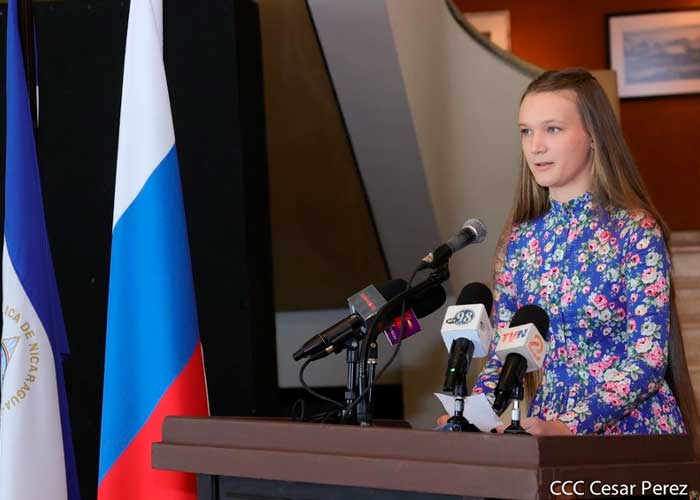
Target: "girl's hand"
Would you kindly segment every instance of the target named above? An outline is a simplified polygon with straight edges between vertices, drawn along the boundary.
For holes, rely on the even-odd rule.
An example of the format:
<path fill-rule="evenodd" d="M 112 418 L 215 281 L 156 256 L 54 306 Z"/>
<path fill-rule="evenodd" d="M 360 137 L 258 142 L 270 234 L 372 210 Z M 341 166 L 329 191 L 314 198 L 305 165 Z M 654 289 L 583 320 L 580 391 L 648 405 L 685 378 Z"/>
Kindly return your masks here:
<path fill-rule="evenodd" d="M 441 416 L 437 419 L 437 422 L 438 426 L 442 426 L 446 424 L 447 424 L 448 421 L 450 417 L 451 416 L 446 414 Z M 506 427 L 505 425 L 500 425 L 494 428 L 495 432 L 499 433 L 503 433 Z M 494 432 L 493 430 L 490 432 Z"/>
<path fill-rule="evenodd" d="M 534 417 L 529 417 L 522 420 L 521 425 L 527 432 L 534 436 L 567 436 L 572 434 L 568 426 L 559 420 L 547 421 Z"/>

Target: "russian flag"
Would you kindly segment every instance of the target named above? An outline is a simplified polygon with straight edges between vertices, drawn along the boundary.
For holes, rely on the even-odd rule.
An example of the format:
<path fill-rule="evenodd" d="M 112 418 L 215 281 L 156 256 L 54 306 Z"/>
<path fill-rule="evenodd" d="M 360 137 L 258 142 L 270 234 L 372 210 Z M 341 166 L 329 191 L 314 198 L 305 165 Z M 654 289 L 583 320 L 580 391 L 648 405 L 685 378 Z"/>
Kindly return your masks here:
<path fill-rule="evenodd" d="M 121 105 L 113 224 L 98 487 L 98 500 L 196 499 L 195 475 L 151 469 L 151 443 L 161 440 L 161 426 L 166 415 L 208 415 L 208 407 L 182 193 L 171 112 L 162 51 L 162 4 L 160 0 L 132 0 L 129 13 Z"/>
<path fill-rule="evenodd" d="M 10 0 L 8 6 L 6 74 L 7 121 L 4 240 L 2 261 L 3 323 L 1 345 L 0 467 L 0 499 L 9 500 L 79 499 L 79 495 L 62 364 L 69 353 L 69 349 L 47 235 L 32 121 L 19 32 L 17 0 Z"/>

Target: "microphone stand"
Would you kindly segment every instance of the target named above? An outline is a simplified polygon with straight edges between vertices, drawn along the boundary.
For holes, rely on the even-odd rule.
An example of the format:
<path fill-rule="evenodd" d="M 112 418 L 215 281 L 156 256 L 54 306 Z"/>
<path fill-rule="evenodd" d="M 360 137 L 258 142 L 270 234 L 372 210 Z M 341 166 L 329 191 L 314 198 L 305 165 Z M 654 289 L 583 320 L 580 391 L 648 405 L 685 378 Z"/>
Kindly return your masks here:
<path fill-rule="evenodd" d="M 357 389 L 357 369 L 359 344 L 357 339 L 353 338 L 346 342 L 346 354 L 347 372 L 345 398 L 345 407 L 342 412 L 340 420 L 340 424 L 349 423 L 353 416 L 354 409 L 350 408 L 351 404 L 357 396 L 356 387 Z"/>
<path fill-rule="evenodd" d="M 373 398 L 374 390 L 373 385 L 375 377 L 378 357 L 378 345 L 376 341 L 370 344 L 368 354 L 367 365 L 369 386 L 368 387 L 368 392 L 366 396 L 367 404 L 369 411 L 370 416 L 373 410 Z"/>
<path fill-rule="evenodd" d="M 521 427 L 520 422 L 521 413 L 520 408 L 520 404 L 524 397 L 524 388 L 522 383 L 520 383 L 514 387 L 512 395 L 513 401 L 513 406 L 511 416 L 511 424 L 505 429 L 504 433 L 511 434 L 522 434 L 529 435 L 529 433 Z"/>
<path fill-rule="evenodd" d="M 357 421 L 363 427 L 372 426 L 372 412 L 369 403 L 368 393 L 371 389 L 369 377 L 370 351 L 373 345 L 376 350 L 377 338 L 380 332 L 379 328 L 388 312 L 398 305 L 414 296 L 418 293 L 449 279 L 449 272 L 447 262 L 429 275 L 424 281 L 413 287 L 407 289 L 389 301 L 378 312 L 362 343 L 359 362 L 359 379 L 358 388 L 360 400 L 357 405 Z M 376 366 L 376 354 L 373 362 Z"/>
<path fill-rule="evenodd" d="M 455 397 L 454 414 L 448 421 L 450 431 L 457 432 L 481 432 L 475 425 L 471 423 L 463 416 L 464 406 L 464 399 L 466 395 L 466 377 L 456 385 L 453 393 Z"/>
<path fill-rule="evenodd" d="M 359 395 L 365 394 L 359 401 L 357 405 L 357 421 L 362 426 L 372 426 L 372 406 L 373 384 L 375 376 L 378 356 L 377 341 L 369 343 L 367 355 L 367 359 L 365 363 L 360 362 L 359 383 Z"/>

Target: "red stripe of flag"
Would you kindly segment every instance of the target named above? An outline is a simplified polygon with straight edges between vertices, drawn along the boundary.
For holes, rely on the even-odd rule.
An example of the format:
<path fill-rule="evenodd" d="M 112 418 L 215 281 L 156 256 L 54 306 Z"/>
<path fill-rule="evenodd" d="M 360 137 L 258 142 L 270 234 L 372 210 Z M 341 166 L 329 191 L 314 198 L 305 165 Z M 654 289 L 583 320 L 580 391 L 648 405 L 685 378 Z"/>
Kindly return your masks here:
<path fill-rule="evenodd" d="M 208 415 L 201 346 L 198 344 L 186 366 L 163 396 L 146 423 L 105 476 L 98 489 L 98 500 L 123 500 L 133 498 L 148 498 L 154 500 L 197 500 L 196 475 L 151 469 L 151 444 L 162 440 L 162 425 L 166 416 L 171 415 L 204 416 Z"/>

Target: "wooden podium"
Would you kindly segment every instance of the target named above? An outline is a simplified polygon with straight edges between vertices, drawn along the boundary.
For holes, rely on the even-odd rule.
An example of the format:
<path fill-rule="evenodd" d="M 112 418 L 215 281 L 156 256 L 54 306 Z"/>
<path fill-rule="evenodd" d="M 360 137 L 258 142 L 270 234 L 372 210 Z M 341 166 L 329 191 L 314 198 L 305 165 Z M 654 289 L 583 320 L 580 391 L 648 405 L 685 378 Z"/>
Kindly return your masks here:
<path fill-rule="evenodd" d="M 687 485 L 687 491 L 700 489 L 700 465 L 694 455 L 691 439 L 687 436 L 580 436 L 537 438 L 530 436 L 454 433 L 378 427 L 368 428 L 235 418 L 202 418 L 168 417 L 163 424 L 163 441 L 152 445 L 153 468 L 198 473 L 199 500 L 270 499 L 343 499 L 398 499 L 407 500 L 476 497 L 517 499 L 551 499 L 550 485 L 557 493 L 561 481 L 579 481 L 577 489 L 587 494 L 576 498 L 593 497 L 606 485 L 635 485 L 634 495 L 653 494 L 652 490 L 641 491 L 644 485 L 672 485 Z"/>

